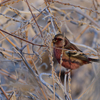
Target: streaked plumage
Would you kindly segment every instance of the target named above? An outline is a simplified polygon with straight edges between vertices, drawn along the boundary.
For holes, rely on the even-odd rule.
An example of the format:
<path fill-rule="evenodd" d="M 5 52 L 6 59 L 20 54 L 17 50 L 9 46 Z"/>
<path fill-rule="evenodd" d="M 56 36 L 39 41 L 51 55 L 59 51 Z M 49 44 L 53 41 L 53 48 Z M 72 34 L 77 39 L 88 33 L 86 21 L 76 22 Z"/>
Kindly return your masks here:
<path fill-rule="evenodd" d="M 65 37 L 61 34 L 59 34 L 55 35 L 55 36 L 52 42 L 53 42 L 54 46 L 55 46 L 54 50 L 54 54 L 58 62 L 60 63 L 61 53 L 62 55 L 62 49 L 57 49 L 60 48 L 64 48 L 63 52 L 62 61 L 62 66 L 66 67 L 64 68 L 72 69 L 76 69 L 85 64 L 87 64 L 91 62 L 98 62 L 99 60 L 100 59 L 96 59 L 90 58 L 86 55 L 79 49 L 73 44 Z M 71 50 L 73 51 L 70 51 Z"/>

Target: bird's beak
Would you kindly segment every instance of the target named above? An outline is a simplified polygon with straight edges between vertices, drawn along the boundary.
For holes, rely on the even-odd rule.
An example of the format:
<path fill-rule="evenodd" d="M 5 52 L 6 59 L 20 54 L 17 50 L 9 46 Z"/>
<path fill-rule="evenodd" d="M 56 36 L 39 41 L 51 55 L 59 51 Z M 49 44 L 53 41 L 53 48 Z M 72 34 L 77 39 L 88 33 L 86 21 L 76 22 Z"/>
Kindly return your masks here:
<path fill-rule="evenodd" d="M 53 41 L 54 45 L 57 41 L 54 39 L 52 39 L 52 43 Z"/>

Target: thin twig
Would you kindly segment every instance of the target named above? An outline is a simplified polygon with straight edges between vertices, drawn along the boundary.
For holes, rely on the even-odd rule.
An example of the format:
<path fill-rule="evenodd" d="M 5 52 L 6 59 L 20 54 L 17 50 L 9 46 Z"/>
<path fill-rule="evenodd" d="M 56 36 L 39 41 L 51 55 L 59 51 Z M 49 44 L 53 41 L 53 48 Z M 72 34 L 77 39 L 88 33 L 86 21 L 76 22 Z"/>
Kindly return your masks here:
<path fill-rule="evenodd" d="M 9 99 L 4 89 L 0 86 L 0 88 L 3 93 L 7 99 L 8 100 Z"/>
<path fill-rule="evenodd" d="M 26 2 L 28 6 L 33 18 L 41 34 L 42 39 L 43 37 L 42 32 L 34 16 L 31 9 L 27 0 L 26 1 Z"/>

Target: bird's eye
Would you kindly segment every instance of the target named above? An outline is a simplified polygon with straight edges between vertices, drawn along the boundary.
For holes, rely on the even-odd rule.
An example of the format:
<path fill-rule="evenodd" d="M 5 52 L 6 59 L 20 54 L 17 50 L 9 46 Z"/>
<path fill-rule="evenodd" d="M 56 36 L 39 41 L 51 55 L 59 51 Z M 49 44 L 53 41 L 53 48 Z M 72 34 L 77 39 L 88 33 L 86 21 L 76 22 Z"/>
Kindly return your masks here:
<path fill-rule="evenodd" d="M 54 38 L 52 41 L 54 44 L 63 40 L 64 39 L 58 38 Z"/>
<path fill-rule="evenodd" d="M 61 41 L 63 39 L 60 38 L 56 38 L 57 41 Z"/>

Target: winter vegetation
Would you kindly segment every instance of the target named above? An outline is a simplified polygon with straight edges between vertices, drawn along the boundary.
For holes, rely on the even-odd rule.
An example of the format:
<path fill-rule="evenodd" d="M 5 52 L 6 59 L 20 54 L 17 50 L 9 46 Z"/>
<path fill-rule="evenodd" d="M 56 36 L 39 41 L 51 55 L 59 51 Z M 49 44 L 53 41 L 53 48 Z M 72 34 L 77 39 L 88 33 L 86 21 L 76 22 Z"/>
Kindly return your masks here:
<path fill-rule="evenodd" d="M 84 65 L 79 68 L 75 70 L 70 71 L 70 70 L 63 67 L 57 62 L 54 56 L 53 51 L 54 46 L 53 45 L 52 40 L 56 34 L 60 33 L 65 35 L 68 39 L 84 52 L 84 53 L 90 57 L 96 58 L 100 59 L 100 0 L 0 0 L 0 100 L 100 100 L 100 63 L 92 63 Z M 68 72 L 68 74 L 64 73 Z M 62 63 L 62 58 L 61 61 Z"/>

